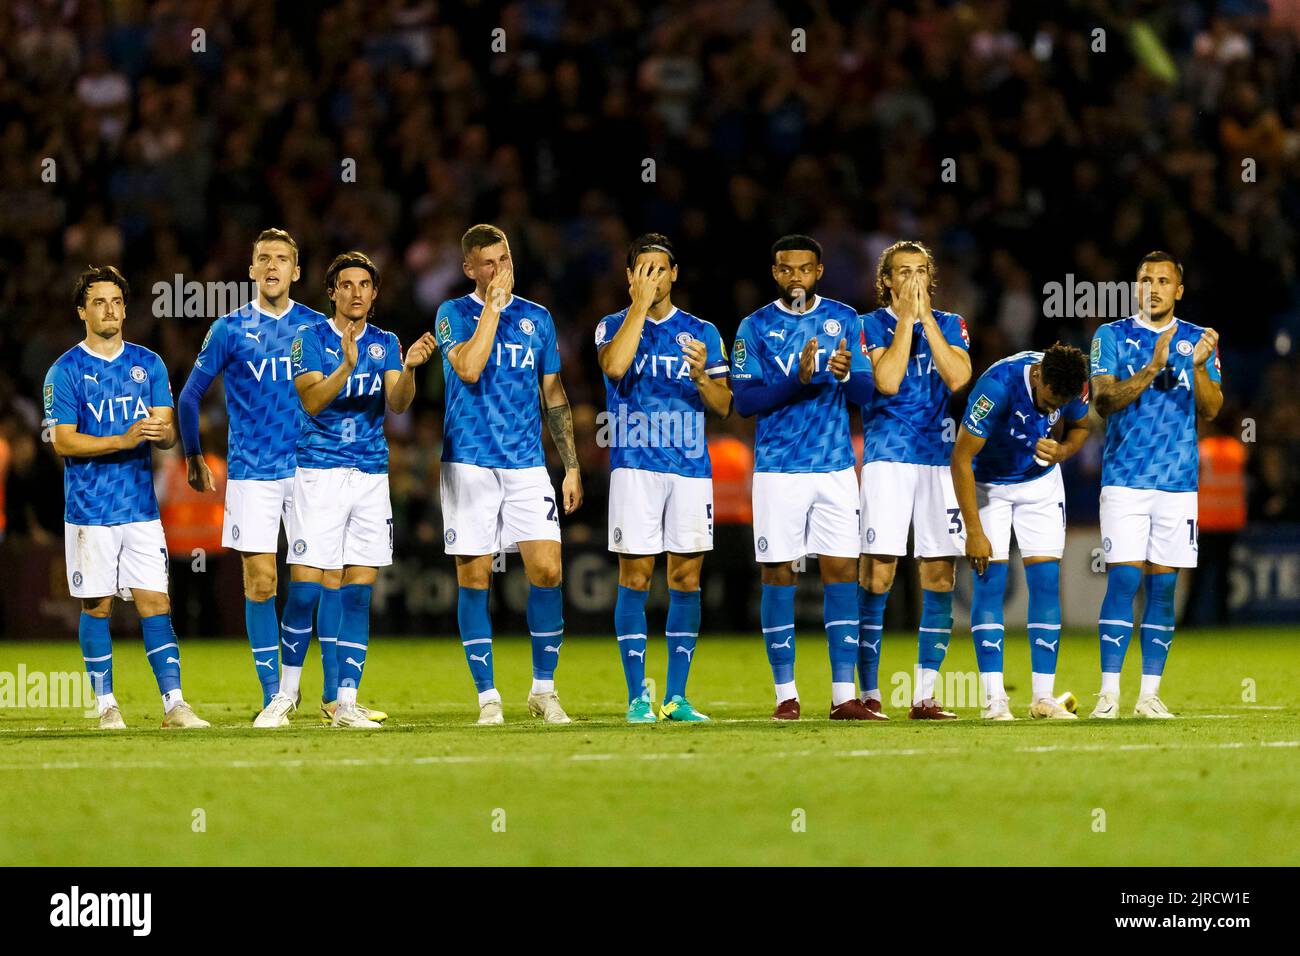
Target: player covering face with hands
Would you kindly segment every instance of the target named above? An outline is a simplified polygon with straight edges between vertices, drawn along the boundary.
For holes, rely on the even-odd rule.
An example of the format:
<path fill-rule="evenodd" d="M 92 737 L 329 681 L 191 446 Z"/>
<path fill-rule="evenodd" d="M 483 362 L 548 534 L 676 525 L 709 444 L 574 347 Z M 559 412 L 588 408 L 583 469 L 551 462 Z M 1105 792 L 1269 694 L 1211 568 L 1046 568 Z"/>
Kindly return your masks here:
<path fill-rule="evenodd" d="M 502 230 L 487 223 L 471 227 L 462 238 L 463 269 L 475 290 L 439 306 L 434 330 L 442 353 L 446 385 L 441 490 L 446 552 L 455 556 L 459 588 L 457 610 L 461 639 L 478 697 L 480 724 L 503 724 L 502 698 L 495 685 L 488 589 L 496 552 L 520 552 L 528 580 L 527 618 L 532 644 L 532 683 L 527 700 L 528 712 L 549 724 L 568 723 L 553 682 L 564 635 L 560 533 L 560 513 L 571 514 L 583 501 L 571 412 L 560 376 L 560 359 L 554 322 L 545 307 L 514 294 L 515 278 L 509 244 Z M 548 474 L 541 438 L 543 412 L 564 469 L 562 497 L 557 496 Z"/>
<path fill-rule="evenodd" d="M 708 720 L 685 696 L 688 673 L 695 654 L 701 618 L 699 580 L 705 552 L 713 547 L 713 486 L 704 424 L 706 411 L 725 419 L 731 409 L 727 362 L 717 328 L 673 305 L 670 294 L 679 270 L 669 238 L 651 232 L 634 239 L 627 257 L 630 306 L 599 321 L 594 335 L 606 391 L 606 410 L 598 441 L 610 447 L 609 549 L 619 555 L 619 585 L 614 617 L 617 645 L 627 684 L 629 724 L 655 723 L 656 719 L 689 722 Z M 646 675 L 647 623 L 645 607 L 657 555 L 666 551 L 669 604 L 665 629 L 668 658 L 667 682 L 657 719 Z M 654 433 L 646 426 L 652 422 L 668 423 Z"/>

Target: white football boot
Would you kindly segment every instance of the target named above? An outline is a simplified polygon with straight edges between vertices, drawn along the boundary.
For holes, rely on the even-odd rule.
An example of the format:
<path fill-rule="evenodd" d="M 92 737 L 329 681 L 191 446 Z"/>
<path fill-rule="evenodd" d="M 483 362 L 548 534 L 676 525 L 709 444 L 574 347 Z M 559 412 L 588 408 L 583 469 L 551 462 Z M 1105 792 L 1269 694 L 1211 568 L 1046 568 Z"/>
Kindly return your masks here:
<path fill-rule="evenodd" d="M 355 705 L 347 706 L 341 704 L 336 707 L 331 726 L 338 728 L 372 730 L 382 729 L 382 724 L 369 720 Z"/>
<path fill-rule="evenodd" d="M 1099 693 L 1098 702 L 1090 716 L 1094 719 L 1117 719 L 1119 712 L 1119 695 L 1115 693 Z"/>
<path fill-rule="evenodd" d="M 989 700 L 987 705 L 980 716 L 985 720 L 996 721 L 1011 721 L 1016 720 L 1010 709 L 1008 697 L 1000 697 Z"/>
<path fill-rule="evenodd" d="M 162 725 L 163 729 L 193 729 L 210 727 L 210 723 L 198 717 L 187 702 L 181 701 L 164 716 Z"/>
<path fill-rule="evenodd" d="M 1142 717 L 1156 719 L 1174 719 L 1175 715 L 1170 712 L 1158 696 L 1153 694 L 1139 698 L 1135 706 L 1134 715 Z"/>
<path fill-rule="evenodd" d="M 1034 719 L 1077 719 L 1077 715 L 1073 713 L 1060 703 L 1059 699 L 1049 697 L 1036 700 L 1029 708 L 1029 716 Z"/>
<path fill-rule="evenodd" d="M 276 728 L 289 726 L 291 722 L 289 715 L 297 709 L 294 700 L 285 694 L 276 692 L 267 705 L 254 720 L 252 726 L 256 728 Z"/>
<path fill-rule="evenodd" d="M 490 700 L 480 705 L 480 715 L 477 721 L 478 725 L 499 725 L 504 724 L 504 718 L 502 708 L 501 700 Z"/>
<path fill-rule="evenodd" d="M 560 705 L 558 696 L 553 690 L 544 693 L 530 694 L 527 701 L 530 714 L 542 718 L 545 724 L 570 724 L 571 720 Z"/>
<path fill-rule="evenodd" d="M 99 716 L 99 728 L 102 730 L 126 730 L 127 726 L 117 705 L 111 705 L 104 710 Z"/>

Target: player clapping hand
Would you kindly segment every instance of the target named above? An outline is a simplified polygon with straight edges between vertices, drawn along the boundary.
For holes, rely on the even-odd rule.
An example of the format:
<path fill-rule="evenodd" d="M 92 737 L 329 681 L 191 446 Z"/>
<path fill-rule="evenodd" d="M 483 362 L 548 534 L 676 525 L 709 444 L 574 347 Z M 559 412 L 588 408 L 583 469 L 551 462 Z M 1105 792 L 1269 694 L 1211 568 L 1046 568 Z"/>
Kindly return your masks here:
<path fill-rule="evenodd" d="M 411 346 L 406 355 L 404 364 L 406 368 L 418 368 L 427 362 L 437 350 L 437 344 L 436 339 L 432 333 L 426 332 Z"/>
<path fill-rule="evenodd" d="M 837 380 L 843 380 L 847 378 L 850 372 L 851 354 L 847 349 L 847 338 L 842 338 L 828 361 L 828 369 Z"/>
<path fill-rule="evenodd" d="M 1196 344 L 1193 355 L 1193 362 L 1196 367 L 1203 367 L 1206 363 L 1216 352 L 1219 340 L 1219 336 L 1216 330 L 1209 328 L 1202 335 Z M 1166 354 L 1168 347 L 1166 342 Z"/>

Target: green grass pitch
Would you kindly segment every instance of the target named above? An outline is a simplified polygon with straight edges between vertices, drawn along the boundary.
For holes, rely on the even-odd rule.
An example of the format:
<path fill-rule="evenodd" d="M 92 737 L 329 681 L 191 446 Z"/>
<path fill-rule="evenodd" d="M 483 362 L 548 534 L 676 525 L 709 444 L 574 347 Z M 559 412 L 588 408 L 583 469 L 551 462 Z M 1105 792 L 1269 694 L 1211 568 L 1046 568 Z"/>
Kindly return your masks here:
<path fill-rule="evenodd" d="M 520 639 L 497 640 L 495 670 L 507 705 L 505 727 L 475 728 L 477 709 L 460 644 L 449 639 L 373 639 L 361 699 L 391 712 L 389 725 L 377 734 L 330 730 L 305 705 L 291 729 L 257 733 L 247 727 L 260 699 L 245 642 L 192 640 L 183 645 L 186 695 L 214 729 L 183 733 L 158 730 L 161 704 L 138 642 L 116 641 L 116 692 L 131 731 L 101 734 L 79 710 L 0 708 L 0 864 L 74 865 L 741 864 L 796 865 L 1296 865 L 1300 856 L 1300 631 L 1243 630 L 1179 634 L 1161 694 L 1181 720 L 983 724 L 972 706 L 951 724 L 911 723 L 895 708 L 890 724 L 829 723 L 829 673 L 824 638 L 805 632 L 797 643 L 804 718 L 797 724 L 773 724 L 770 677 L 759 637 L 702 637 L 691 679 L 690 696 L 714 723 L 629 727 L 622 722 L 623 680 L 612 640 L 570 637 L 557 678 L 572 726 L 544 728 L 526 714 L 529 645 Z M 76 643 L 0 643 L 0 671 L 65 671 L 81 666 Z M 1086 717 L 1096 689 L 1096 637 L 1066 635 L 1057 688 L 1074 690 Z M 1024 638 L 1009 639 L 1007 661 L 1013 708 L 1022 717 L 1027 703 L 1029 654 Z M 883 679 L 913 666 L 915 638 L 899 633 L 886 636 Z M 973 671 L 975 658 L 967 635 L 953 640 L 946 670 Z M 1124 713 L 1131 713 L 1140 671 L 1135 639 L 1124 676 Z M 319 690 L 319 659 L 313 647 L 303 678 L 308 700 Z M 665 663 L 662 638 L 650 644 L 649 671 L 662 682 Z"/>

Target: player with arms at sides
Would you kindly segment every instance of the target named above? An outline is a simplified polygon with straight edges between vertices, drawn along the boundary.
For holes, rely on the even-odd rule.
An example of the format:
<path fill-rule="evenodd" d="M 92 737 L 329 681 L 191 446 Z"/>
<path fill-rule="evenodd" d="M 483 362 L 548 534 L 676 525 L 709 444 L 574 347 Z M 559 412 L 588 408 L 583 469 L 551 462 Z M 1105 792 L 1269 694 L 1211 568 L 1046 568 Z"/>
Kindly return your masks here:
<path fill-rule="evenodd" d="M 140 618 L 145 651 L 164 701 L 163 728 L 208 728 L 184 700 L 181 688 L 180 653 L 171 618 L 168 591 L 169 558 L 153 482 L 152 449 L 174 446 L 173 403 L 167 371 L 160 357 L 144 347 L 123 341 L 123 328 L 130 287 L 119 271 L 112 266 L 90 267 L 79 275 L 72 298 L 85 328 L 85 338 L 56 361 L 47 374 L 43 388 L 44 427 L 50 430 L 55 452 L 65 459 L 65 546 L 70 593 L 82 602 L 78 636 L 87 672 L 94 683 L 101 730 L 127 728 L 113 692 L 112 645 L 109 628 L 114 596 L 134 601 Z"/>
<path fill-rule="evenodd" d="M 1078 452 L 1088 437 L 1087 358 L 1080 350 L 1058 343 L 1044 352 L 1025 351 L 996 362 L 979 378 L 971 392 L 951 460 L 952 480 L 966 529 L 966 554 L 975 572 L 971 610 L 971 628 L 985 702 L 983 719 L 1013 721 L 1003 677 L 1004 618 L 1003 608 L 1012 530 L 1022 555 L 1028 591 L 1028 636 L 1030 641 L 1032 702 L 1028 712 L 1032 718 L 1075 719 L 1076 715 L 1054 698 L 1054 684 L 1061 631 L 1060 564 L 1065 545 L 1066 517 L 1064 486 L 1058 465 Z M 1058 442 L 1052 434 L 1063 420 L 1063 437 Z"/>
<path fill-rule="evenodd" d="M 861 333 L 856 311 L 843 303 L 816 295 L 816 286 L 824 272 L 820 244 L 805 235 L 787 235 L 773 244 L 771 272 L 780 297 L 740 321 L 732 354 L 732 379 L 737 413 L 756 417 L 755 466 L 752 492 L 756 557 L 761 566 L 762 591 L 760 616 L 764 641 L 774 678 L 777 704 L 772 719 L 797 720 L 801 712 L 794 675 L 795 575 L 792 562 L 809 555 L 817 555 L 824 593 L 824 621 L 831 663 L 832 720 L 867 720 L 876 718 L 855 696 L 854 675 L 858 645 L 856 579 L 859 531 L 854 449 L 851 442 L 847 401 L 859 404 L 870 399 L 871 373 L 861 348 Z"/>
<path fill-rule="evenodd" d="M 384 420 L 387 409 L 401 415 L 409 407 L 415 396 L 414 370 L 427 362 L 437 348 L 430 333 L 420 337 L 403 360 L 398 337 L 371 324 L 379 289 L 379 273 L 371 258 L 354 250 L 337 256 L 326 271 L 325 290 L 334 307 L 331 319 L 302 329 L 291 348 L 294 383 L 306 415 L 298 446 L 289 528 L 290 583 L 282 627 L 289 634 L 309 633 L 326 571 L 341 571 L 341 617 L 336 646 L 340 679 L 332 726 L 369 730 L 381 727 L 356 701 L 368 650 L 371 594 L 380 568 L 392 564 L 393 529 Z M 286 724 L 294 707 L 301 656 L 282 675 L 281 685 L 264 714 L 276 727 Z"/>
<path fill-rule="evenodd" d="M 292 379 L 290 353 L 293 342 L 302 329 L 327 320 L 324 315 L 290 298 L 291 284 L 300 278 L 297 243 L 286 230 L 264 229 L 254 241 L 249 275 L 259 290 L 256 298 L 236 311 L 217 319 L 209 329 L 178 403 L 178 417 L 191 488 L 210 492 L 214 485 L 200 445 L 200 403 L 217 377 L 223 377 L 229 430 L 228 475 L 222 543 L 242 554 L 246 627 L 265 709 L 280 686 L 280 645 L 282 638 L 292 660 L 299 647 L 304 655 L 312 633 L 281 635 L 276 606 L 278 582 L 276 565 L 281 525 L 288 523 L 302 410 Z M 325 684 L 321 711 L 332 714 L 337 687 L 335 641 L 338 613 L 338 573 L 330 572 L 323 582 L 320 637 Z M 254 727 L 279 726 L 278 721 L 259 715 Z"/>
<path fill-rule="evenodd" d="M 1154 251 L 1142 258 L 1137 273 L 1138 313 L 1101 326 L 1091 342 L 1091 385 L 1093 406 L 1107 421 L 1103 460 L 1100 518 L 1108 585 L 1099 617 L 1102 683 L 1093 717 L 1110 719 L 1118 716 L 1122 664 L 1132 635 L 1134 599 L 1139 586 L 1145 587 L 1146 603 L 1141 629 L 1142 679 L 1134 714 L 1156 719 L 1173 717 L 1157 693 L 1175 629 L 1174 594 L 1178 569 L 1197 566 L 1198 468 L 1197 415 L 1212 420 L 1223 406 L 1217 332 L 1176 318 L 1173 309 L 1184 293 L 1182 266 L 1169 253 Z"/>
<path fill-rule="evenodd" d="M 554 323 L 546 308 L 515 295 L 513 264 L 506 235 L 498 227 L 479 223 L 462 236 L 463 273 L 476 284 L 473 293 L 441 303 L 436 318 L 436 337 L 442 352 L 446 386 L 444 437 L 440 483 L 446 553 L 455 556 L 458 582 L 458 627 L 478 697 L 481 725 L 504 723 L 492 662 L 492 630 L 488 603 L 493 557 L 497 551 L 519 551 L 530 585 L 526 613 L 531 639 L 533 679 L 528 701 L 528 711 L 550 725 L 570 723 L 555 692 L 554 677 L 564 633 L 559 502 L 547 473 L 541 438 L 542 409 L 564 468 L 562 511 L 571 515 L 583 502 L 571 409 L 560 376 L 560 360 Z"/>
<path fill-rule="evenodd" d="M 949 469 L 951 446 L 946 420 L 949 401 L 970 379 L 969 336 L 961 316 L 931 308 L 938 281 L 933 256 L 923 243 L 907 240 L 893 243 L 879 258 L 876 281 L 877 299 L 888 304 L 862 317 L 864 340 L 874 370 L 875 396 L 863 407 L 864 449 L 861 488 L 862 529 L 859 604 L 860 629 L 859 668 L 865 705 L 878 714 L 882 708 L 878 674 L 886 602 L 896 574 L 898 558 L 906 554 L 909 525 L 914 531 L 914 554 L 919 561 L 923 600 L 910 719 L 955 720 L 955 714 L 942 708 L 933 694 L 951 635 L 955 558 L 962 553 L 962 523 Z"/>
<path fill-rule="evenodd" d="M 730 415 L 732 398 L 727 381 L 728 367 L 720 335 L 713 325 L 673 306 L 670 293 L 679 271 L 671 241 L 660 233 L 647 233 L 634 240 L 626 258 L 631 306 L 600 321 L 595 334 L 598 357 L 605 381 L 610 454 L 609 549 L 619 555 L 619 583 L 614 625 L 628 689 L 628 723 L 654 723 L 656 719 L 645 673 L 647 630 L 645 607 L 657 555 L 667 552 L 668 611 L 667 615 L 668 673 L 658 719 L 690 722 L 707 720 L 684 695 L 701 622 L 700 575 L 705 553 L 713 547 L 713 488 L 705 428 L 706 410 L 723 419 Z M 670 422 L 651 433 L 650 422 Z"/>

